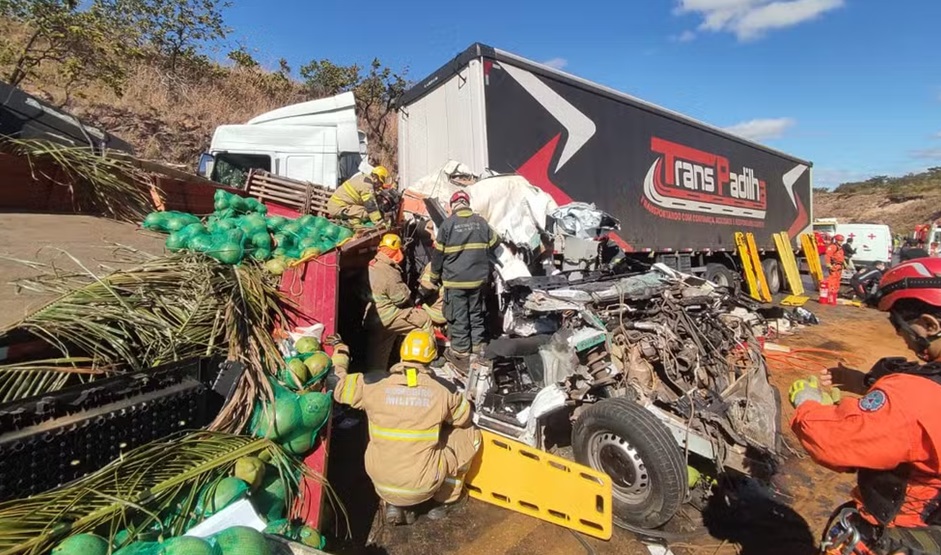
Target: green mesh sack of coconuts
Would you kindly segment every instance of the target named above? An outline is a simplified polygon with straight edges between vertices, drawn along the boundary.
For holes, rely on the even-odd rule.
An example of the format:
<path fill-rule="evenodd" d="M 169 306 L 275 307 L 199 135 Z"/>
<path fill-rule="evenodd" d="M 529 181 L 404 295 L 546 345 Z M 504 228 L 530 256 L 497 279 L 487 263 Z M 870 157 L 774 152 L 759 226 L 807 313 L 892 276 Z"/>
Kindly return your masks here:
<path fill-rule="evenodd" d="M 353 231 L 319 216 L 307 215 L 292 220 L 281 216 L 268 216 L 266 207 L 254 198 L 245 198 L 217 189 L 214 199 L 214 213 L 204 220 L 193 214 L 173 211 L 151 213 L 143 221 L 144 228 L 168 234 L 165 247 L 172 252 L 187 251 L 204 253 L 225 264 L 239 264 L 248 257 L 265 263 L 269 271 L 279 276 L 294 260 L 314 258 L 337 247 L 353 236 Z"/>

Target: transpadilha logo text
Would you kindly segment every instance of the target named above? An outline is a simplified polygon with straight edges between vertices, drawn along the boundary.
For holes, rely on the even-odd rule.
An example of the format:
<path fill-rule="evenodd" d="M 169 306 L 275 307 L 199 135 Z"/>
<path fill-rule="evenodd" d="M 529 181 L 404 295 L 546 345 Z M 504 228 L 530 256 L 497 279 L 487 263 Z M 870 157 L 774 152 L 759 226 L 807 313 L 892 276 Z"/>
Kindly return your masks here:
<path fill-rule="evenodd" d="M 754 169 L 744 166 L 733 171 L 727 158 L 659 138 L 654 136 L 651 140 L 651 151 L 659 155 L 652 164 L 645 178 L 643 204 L 648 210 L 661 217 L 720 224 L 762 226 L 766 215 L 767 199 L 766 182 L 757 176 Z M 691 214 L 684 216 L 672 211 L 680 211 Z M 706 215 L 709 217 L 697 217 L 693 215 Z"/>

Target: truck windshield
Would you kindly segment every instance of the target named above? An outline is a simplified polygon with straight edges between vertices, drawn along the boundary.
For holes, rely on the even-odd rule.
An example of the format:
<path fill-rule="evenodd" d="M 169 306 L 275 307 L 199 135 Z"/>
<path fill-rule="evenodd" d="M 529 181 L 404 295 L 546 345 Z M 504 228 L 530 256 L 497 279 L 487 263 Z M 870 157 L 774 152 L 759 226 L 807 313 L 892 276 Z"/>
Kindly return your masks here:
<path fill-rule="evenodd" d="M 218 183 L 234 188 L 243 189 L 245 185 L 249 170 L 256 169 L 271 171 L 271 157 L 266 155 L 223 152 L 215 155 L 215 161 L 210 179 Z"/>

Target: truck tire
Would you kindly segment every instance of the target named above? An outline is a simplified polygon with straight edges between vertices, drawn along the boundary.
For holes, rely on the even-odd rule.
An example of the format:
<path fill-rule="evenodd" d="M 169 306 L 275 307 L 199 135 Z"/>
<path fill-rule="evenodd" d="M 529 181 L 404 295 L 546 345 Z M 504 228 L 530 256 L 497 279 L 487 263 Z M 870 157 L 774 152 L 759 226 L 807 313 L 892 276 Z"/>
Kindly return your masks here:
<path fill-rule="evenodd" d="M 671 519 L 687 497 L 687 471 L 683 455 L 671 433 L 664 424 L 638 404 L 624 398 L 604 399 L 586 409 L 578 418 L 573 428 L 573 451 L 577 461 L 609 475 L 613 486 L 613 518 L 615 525 L 652 529 L 661 526 Z"/>
<path fill-rule="evenodd" d="M 762 269 L 766 279 L 770 293 L 774 295 L 778 293 L 782 290 L 782 277 L 778 260 L 773 258 L 765 258 L 761 263 Z"/>
<path fill-rule="evenodd" d="M 732 288 L 735 283 L 735 275 L 733 271 L 722 264 L 716 263 L 710 263 L 706 265 L 705 278 L 710 281 L 720 286 Z"/>

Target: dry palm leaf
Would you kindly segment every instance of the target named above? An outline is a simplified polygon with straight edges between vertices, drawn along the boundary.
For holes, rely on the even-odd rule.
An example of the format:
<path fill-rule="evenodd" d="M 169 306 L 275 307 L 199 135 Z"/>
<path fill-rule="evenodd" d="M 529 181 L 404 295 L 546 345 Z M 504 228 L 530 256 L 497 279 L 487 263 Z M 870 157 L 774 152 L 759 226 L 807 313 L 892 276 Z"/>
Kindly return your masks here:
<path fill-rule="evenodd" d="M 76 380 L 128 370 L 144 370 L 160 364 L 201 356 L 221 355 L 244 363 L 248 369 L 239 386 L 235 403 L 228 404 L 211 429 L 236 432 L 247 422 L 254 399 L 259 395 L 270 398 L 271 392 L 265 374 L 275 375 L 283 361 L 272 334 L 279 322 L 286 322 L 285 312 L 293 309 L 261 266 L 247 261 L 239 266 L 228 266 L 200 254 L 184 253 L 160 257 L 122 250 L 121 256 L 139 258 L 140 264 L 99 277 L 89 270 L 77 273 L 56 272 L 16 282 L 20 288 L 43 293 L 55 293 L 61 296 L 5 330 L 0 330 L 0 339 L 14 332 L 26 332 L 40 338 L 56 348 L 62 356 L 40 363 L 0 365 L 0 403 L 55 391 Z"/>
<path fill-rule="evenodd" d="M 153 209 L 153 198 L 151 194 L 152 175 L 135 165 L 132 158 L 110 158 L 102 156 L 87 147 L 72 147 L 41 140 L 4 138 L 0 144 L 0 149 L 28 160 L 34 179 L 68 188 L 76 211 L 82 213 L 99 213 L 122 221 L 139 222 Z"/>
<path fill-rule="evenodd" d="M 69 535 L 94 531 L 112 538 L 120 530 L 128 530 L 132 536 L 138 531 L 154 530 L 164 537 L 181 535 L 191 523 L 193 510 L 204 487 L 232 474 L 236 461 L 245 456 L 265 456 L 277 470 L 288 494 L 288 507 L 293 507 L 300 478 L 305 476 L 321 483 L 333 503 L 335 497 L 323 478 L 282 451 L 276 444 L 264 439 L 205 432 L 199 432 L 146 445 L 132 451 L 97 472 L 61 488 L 25 499 L 0 503 L 0 555 L 44 555 L 59 541 Z"/>

